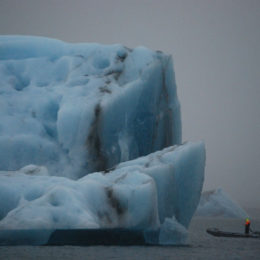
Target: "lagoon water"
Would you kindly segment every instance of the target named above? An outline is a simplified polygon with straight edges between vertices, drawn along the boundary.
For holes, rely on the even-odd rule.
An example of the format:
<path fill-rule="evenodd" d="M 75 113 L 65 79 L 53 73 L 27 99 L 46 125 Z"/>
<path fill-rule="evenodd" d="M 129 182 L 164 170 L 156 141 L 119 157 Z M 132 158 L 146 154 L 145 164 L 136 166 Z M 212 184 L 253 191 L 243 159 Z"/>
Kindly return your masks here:
<path fill-rule="evenodd" d="M 240 232 L 244 232 L 243 220 L 231 219 L 207 218 L 193 218 L 190 226 L 189 233 L 188 245 L 179 247 L 167 246 L 132 246 L 128 247 L 120 246 L 92 246 L 88 247 L 64 246 L 4 246 L 0 246 L 0 259 L 38 259 L 63 259 L 61 260 L 74 259 L 124 259 L 131 260 L 136 259 L 140 259 L 144 260 L 149 259 L 157 260 L 162 259 L 222 259 L 260 259 L 260 239 L 250 238 L 224 238 L 214 237 L 206 233 L 206 229 L 210 227 L 215 227 L 222 230 Z M 252 230 L 260 230 L 260 220 L 259 215 L 260 211 L 255 211 L 254 216 L 252 215 L 251 224 Z"/>

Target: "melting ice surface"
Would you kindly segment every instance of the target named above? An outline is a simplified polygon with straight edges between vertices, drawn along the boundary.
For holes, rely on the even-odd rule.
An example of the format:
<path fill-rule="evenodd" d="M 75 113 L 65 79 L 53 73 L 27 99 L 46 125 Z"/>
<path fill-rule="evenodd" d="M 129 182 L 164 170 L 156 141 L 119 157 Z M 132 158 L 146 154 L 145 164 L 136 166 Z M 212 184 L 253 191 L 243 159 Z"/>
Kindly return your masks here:
<path fill-rule="evenodd" d="M 131 50 L 121 45 L 71 44 L 47 38 L 14 36 L 1 36 L 0 41 L 0 216 L 0 229 L 108 228 L 119 227 L 146 229 L 160 229 L 160 243 L 165 244 L 183 243 L 187 234 L 187 228 L 199 201 L 204 175 L 205 151 L 203 142 L 181 144 L 181 131 L 180 108 L 177 96 L 171 57 L 159 52 L 155 52 L 143 47 L 139 47 Z"/>

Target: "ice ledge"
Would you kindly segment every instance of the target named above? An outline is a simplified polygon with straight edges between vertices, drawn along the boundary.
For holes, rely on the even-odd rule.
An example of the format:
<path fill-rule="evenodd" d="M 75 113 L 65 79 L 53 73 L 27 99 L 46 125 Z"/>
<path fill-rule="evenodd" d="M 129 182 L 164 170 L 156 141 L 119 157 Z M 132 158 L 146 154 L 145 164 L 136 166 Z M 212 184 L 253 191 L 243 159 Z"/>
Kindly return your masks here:
<path fill-rule="evenodd" d="M 46 176 L 46 168 L 40 168 L 39 172 L 32 169 L 28 175 L 25 170 L 14 172 L 0 172 L 0 211 L 1 220 L 0 229 L 56 229 L 65 228 L 69 229 L 76 228 L 119 228 L 158 229 L 162 225 L 162 242 L 173 231 L 177 231 L 182 241 L 186 234 L 180 234 L 181 231 L 187 228 L 199 201 L 204 177 L 205 155 L 204 143 L 187 143 L 180 146 L 168 147 L 161 151 L 130 161 L 119 164 L 116 168 L 108 172 L 99 172 L 88 175 L 76 181 L 61 177 Z M 166 231 L 167 227 L 171 227 L 169 232 Z M 38 172 L 34 177 L 33 172 Z M 40 174 L 41 169 L 44 175 Z"/>

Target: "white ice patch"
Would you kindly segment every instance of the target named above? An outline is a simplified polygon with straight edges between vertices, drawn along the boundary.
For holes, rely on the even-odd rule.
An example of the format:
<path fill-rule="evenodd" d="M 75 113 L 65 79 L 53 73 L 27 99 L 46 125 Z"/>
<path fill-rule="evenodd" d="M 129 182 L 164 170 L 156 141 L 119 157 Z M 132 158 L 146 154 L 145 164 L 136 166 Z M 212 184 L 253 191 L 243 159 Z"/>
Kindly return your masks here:
<path fill-rule="evenodd" d="M 166 218 L 163 224 L 161 225 L 159 237 L 159 244 L 164 245 L 182 245 L 186 244 L 187 236 L 188 238 L 188 233 L 187 229 L 178 222 L 174 217 L 170 218 Z"/>

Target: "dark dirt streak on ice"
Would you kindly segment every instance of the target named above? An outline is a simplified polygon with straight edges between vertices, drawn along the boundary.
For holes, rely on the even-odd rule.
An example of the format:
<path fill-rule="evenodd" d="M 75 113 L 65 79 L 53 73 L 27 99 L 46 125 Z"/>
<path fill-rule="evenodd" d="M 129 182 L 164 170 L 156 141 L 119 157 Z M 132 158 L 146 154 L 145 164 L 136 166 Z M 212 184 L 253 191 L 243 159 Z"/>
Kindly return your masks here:
<path fill-rule="evenodd" d="M 86 144 L 89 150 L 91 163 L 90 164 L 94 165 L 92 171 L 104 171 L 108 166 L 106 157 L 102 151 L 102 144 L 101 139 L 99 135 L 99 127 L 101 118 L 102 110 L 100 103 L 98 103 L 95 108 L 94 113 L 94 117 L 89 134 L 87 138 L 87 140 Z"/>
<path fill-rule="evenodd" d="M 99 133 L 100 129 L 100 125 L 102 114 L 101 100 L 96 106 L 94 112 L 94 117 L 89 134 L 86 141 L 86 146 L 87 146 L 90 157 L 91 164 L 95 165 L 94 166 L 92 170 L 92 172 L 98 171 L 102 171 L 107 174 L 108 165 L 109 165 L 107 157 L 103 151 L 102 146 L 102 142 Z M 116 81 L 118 81 L 119 77 L 120 77 L 124 70 L 125 69 L 123 69 L 118 71 L 116 70 L 110 70 L 104 75 L 107 77 L 106 84 L 105 86 L 101 86 L 99 89 L 101 93 L 106 94 L 110 94 L 113 92 L 107 86 L 111 83 L 111 79 L 109 79 L 109 76 L 113 76 Z M 116 57 L 116 61 L 124 63 L 124 62 L 128 55 L 126 52 L 125 55 Z"/>
<path fill-rule="evenodd" d="M 159 111 L 163 111 L 163 119 L 159 118 L 160 115 L 157 115 L 157 117 L 155 120 L 155 130 L 153 131 L 152 144 L 153 150 L 155 150 L 154 147 L 154 143 L 157 137 L 159 129 L 158 130 L 160 120 L 163 120 L 164 128 L 169 130 L 165 132 L 164 137 L 163 143 L 161 148 L 163 148 L 173 145 L 173 134 L 171 130 L 172 129 L 173 115 L 172 109 L 169 108 L 169 100 L 166 82 L 166 69 L 168 65 L 169 61 L 169 59 L 168 59 L 166 64 L 164 64 L 163 60 L 161 60 L 161 64 L 162 86 L 160 96 L 158 100 L 157 109 Z M 164 106 L 161 108 L 162 104 Z M 159 50 L 158 53 L 160 54 Z"/>
<path fill-rule="evenodd" d="M 103 226 L 107 228 L 109 226 L 111 227 L 115 225 L 116 223 L 117 227 L 122 222 L 124 217 L 127 210 L 127 209 L 120 201 L 115 195 L 112 186 L 105 188 L 105 193 L 107 197 L 107 201 L 109 206 L 110 206 L 110 210 L 99 210 L 97 213 L 97 217 L 98 215 L 99 219 Z"/>
<path fill-rule="evenodd" d="M 113 189 L 112 187 L 108 187 L 106 188 L 106 192 L 108 199 L 109 203 L 111 206 L 116 212 L 119 217 L 120 217 L 124 214 L 125 210 L 125 209 L 121 204 L 119 200 L 118 200 L 114 194 Z"/>
<path fill-rule="evenodd" d="M 162 93 L 166 102 L 166 106 L 164 109 L 166 113 L 166 117 L 164 120 L 164 129 L 168 129 L 170 130 L 166 131 L 164 142 L 164 147 L 167 147 L 173 144 L 173 132 L 171 131 L 172 127 L 173 115 L 172 109 L 169 108 L 169 100 L 166 82 L 166 69 L 168 65 L 169 61 L 169 57 L 166 64 L 163 64 L 163 61 L 162 64 L 163 68 L 162 75 L 162 87 L 163 93 Z"/>

